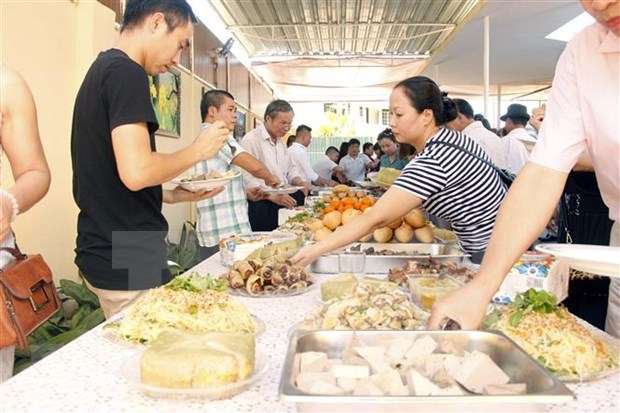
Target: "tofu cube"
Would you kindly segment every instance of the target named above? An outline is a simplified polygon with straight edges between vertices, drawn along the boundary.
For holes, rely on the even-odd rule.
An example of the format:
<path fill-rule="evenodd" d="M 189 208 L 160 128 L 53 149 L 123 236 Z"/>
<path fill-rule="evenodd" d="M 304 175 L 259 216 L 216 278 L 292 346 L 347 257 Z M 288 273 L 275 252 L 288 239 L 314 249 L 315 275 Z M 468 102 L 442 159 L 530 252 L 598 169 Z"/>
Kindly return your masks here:
<path fill-rule="evenodd" d="M 515 395 L 526 394 L 527 387 L 526 383 L 509 383 L 498 385 L 499 384 L 485 386 L 484 391 L 485 394 L 494 395 Z"/>
<path fill-rule="evenodd" d="M 358 396 L 383 396 L 384 394 L 382 390 L 370 379 L 362 379 L 357 381 L 356 387 L 353 392 L 353 395 Z"/>
<path fill-rule="evenodd" d="M 345 392 L 340 388 L 334 385 L 327 383 L 323 381 L 317 381 L 310 387 L 309 393 L 315 394 L 328 395 L 341 395 Z"/>
<path fill-rule="evenodd" d="M 332 385 L 336 385 L 336 379 L 331 373 L 327 372 L 320 373 L 312 372 L 307 372 L 305 373 L 301 373 L 297 376 L 296 381 L 296 385 L 300 390 L 305 392 L 309 392 L 315 382 L 320 381 Z"/>
<path fill-rule="evenodd" d="M 407 383 L 410 389 L 412 394 L 416 396 L 429 396 L 438 393 L 441 389 L 427 378 L 420 373 L 414 369 L 409 369 L 407 377 Z"/>
<path fill-rule="evenodd" d="M 374 374 L 369 378 L 386 394 L 389 394 L 391 389 L 399 388 L 403 386 L 403 383 L 398 372 L 394 370 L 390 370 L 389 372 Z"/>
<path fill-rule="evenodd" d="M 483 392 L 485 386 L 491 385 L 504 384 L 508 383 L 510 379 L 502 369 L 486 354 L 475 351 L 464 358 L 463 362 L 456 371 L 454 377 L 461 384 L 471 391 L 479 393 Z"/>
<path fill-rule="evenodd" d="M 304 373 L 307 372 L 322 372 L 327 371 L 328 367 L 327 362 L 328 358 L 326 353 L 320 352 L 305 352 L 300 354 L 300 372 Z"/>
<path fill-rule="evenodd" d="M 347 378 L 362 379 L 370 377 L 370 370 L 368 366 L 362 366 L 340 365 L 335 365 L 331 367 L 330 371 L 335 378 Z"/>
<path fill-rule="evenodd" d="M 387 349 L 385 355 L 395 362 L 397 362 L 403 359 L 405 354 L 409 350 L 413 343 L 411 339 L 402 337 L 398 337 L 390 342 Z"/>

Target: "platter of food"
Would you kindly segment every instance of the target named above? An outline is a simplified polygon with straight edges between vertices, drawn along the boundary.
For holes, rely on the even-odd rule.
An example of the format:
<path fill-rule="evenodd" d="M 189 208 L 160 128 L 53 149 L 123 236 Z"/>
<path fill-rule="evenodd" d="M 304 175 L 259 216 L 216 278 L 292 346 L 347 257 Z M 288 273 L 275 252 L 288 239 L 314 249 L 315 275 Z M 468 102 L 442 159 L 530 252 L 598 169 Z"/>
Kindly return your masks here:
<path fill-rule="evenodd" d="M 240 172 L 234 173 L 232 170 L 225 173 L 221 173 L 216 171 L 212 171 L 207 174 L 202 174 L 170 180 L 172 184 L 179 185 L 184 189 L 192 192 L 196 192 L 202 190 L 212 190 L 218 187 L 225 185 L 233 179 L 239 176 Z"/>
<path fill-rule="evenodd" d="M 236 261 L 230 266 L 230 271 L 222 275 L 220 279 L 227 283 L 229 294 L 258 298 L 285 297 L 302 294 L 310 290 L 315 283 L 314 277 L 304 268 L 292 265 L 288 262 L 279 260 L 277 256 L 263 260 L 259 259 L 252 259 Z"/>
<path fill-rule="evenodd" d="M 536 246 L 536 250 L 555 256 L 559 259 L 567 262 L 573 269 L 598 275 L 602 275 L 612 277 L 620 277 L 620 247 L 577 244 L 540 244 Z"/>
<path fill-rule="evenodd" d="M 619 364 L 618 341 L 611 342 L 609 337 L 594 334 L 564 308 L 556 305 L 556 297 L 546 292 L 531 289 L 516 296 L 514 302 L 506 306 L 499 306 L 487 316 L 483 325 L 484 328 L 501 331 L 514 341 L 529 354 L 557 376 L 564 381 L 583 381 L 594 380 L 617 372 Z"/>
<path fill-rule="evenodd" d="M 465 404 L 470 411 L 544 411 L 544 404 L 574 401 L 574 395 L 568 388 L 502 333 L 479 331 L 297 331 L 291 336 L 281 377 L 279 390 L 282 400 L 297 403 L 297 411 L 462 411 Z"/>
<path fill-rule="evenodd" d="M 253 258 L 264 259 L 271 257 L 289 254 L 299 249 L 302 242 L 295 233 L 280 231 L 282 232 L 254 232 L 247 234 L 241 234 L 221 239 L 219 243 L 220 257 L 221 262 L 226 266 L 230 266 L 236 261 Z"/>
<path fill-rule="evenodd" d="M 343 295 L 337 295 L 325 302 L 305 317 L 303 321 L 293 327 L 290 331 L 300 330 L 412 330 L 424 328 L 429 314 L 412 304 L 407 294 L 401 291 L 396 284 L 378 280 L 375 282 L 361 282 L 357 284 L 352 292 L 346 292 L 346 285 Z"/>
<path fill-rule="evenodd" d="M 128 383 L 132 387 L 151 397 L 160 398 L 201 398 L 214 400 L 229 398 L 246 390 L 264 376 L 269 367 L 269 360 L 266 355 L 255 351 L 253 339 L 250 335 L 221 333 L 189 334 L 178 331 L 169 331 L 146 349 L 134 353 L 121 365 L 119 373 Z"/>
<path fill-rule="evenodd" d="M 120 344 L 151 344 L 164 330 L 175 329 L 197 332 L 233 332 L 257 334 L 264 330 L 264 323 L 250 313 L 243 304 L 226 293 L 225 283 L 195 274 L 177 276 L 167 285 L 150 290 L 146 293 L 122 315 L 103 326 L 101 333 L 104 338 L 112 339 Z"/>
<path fill-rule="evenodd" d="M 460 263 L 468 254 L 464 253 L 457 245 L 451 244 L 416 243 L 391 243 L 355 243 L 343 249 L 334 251 L 332 253 L 323 255 L 311 264 L 311 268 L 314 273 L 334 273 L 339 271 L 339 255 L 348 251 L 365 253 L 365 272 L 374 274 L 387 273 L 390 268 L 404 266 L 410 261 L 441 263 L 449 262 Z"/>
<path fill-rule="evenodd" d="M 303 189 L 303 187 L 297 186 L 287 185 L 275 188 L 267 187 L 261 188 L 262 191 L 267 194 L 274 195 L 287 195 L 292 194 L 302 189 Z"/>

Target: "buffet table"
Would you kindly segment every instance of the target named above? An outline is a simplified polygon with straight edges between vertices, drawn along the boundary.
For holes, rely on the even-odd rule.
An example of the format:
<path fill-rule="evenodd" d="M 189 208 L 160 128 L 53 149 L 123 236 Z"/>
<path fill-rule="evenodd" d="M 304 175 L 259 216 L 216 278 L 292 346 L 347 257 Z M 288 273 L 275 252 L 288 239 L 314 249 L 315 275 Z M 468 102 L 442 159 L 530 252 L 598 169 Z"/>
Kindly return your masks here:
<path fill-rule="evenodd" d="M 103 335 L 99 326 L 6 382 L 0 386 L 0 412 L 180 412 L 184 411 L 217 412 L 295 412 L 295 404 L 278 401 L 278 385 L 288 343 L 288 330 L 317 306 L 318 287 L 304 294 L 290 297 L 263 299 L 238 297 L 252 312 L 266 323 L 266 332 L 257 339 L 257 350 L 270 358 L 270 369 L 262 379 L 247 391 L 230 399 L 217 401 L 200 400 L 158 399 L 148 397 L 128 385 L 127 381 L 119 374 L 119 369 L 125 360 L 137 351 L 136 347 L 120 344 Z M 616 373 L 608 377 L 594 382 L 569 384 L 578 399 L 570 404 L 548 405 L 548 411 L 603 412 L 619 411 L 620 397 L 619 383 L 620 373 Z M 227 270 L 220 263 L 218 254 L 191 269 L 203 274 L 219 275 Z M 317 275 L 317 282 L 326 279 L 330 275 Z"/>

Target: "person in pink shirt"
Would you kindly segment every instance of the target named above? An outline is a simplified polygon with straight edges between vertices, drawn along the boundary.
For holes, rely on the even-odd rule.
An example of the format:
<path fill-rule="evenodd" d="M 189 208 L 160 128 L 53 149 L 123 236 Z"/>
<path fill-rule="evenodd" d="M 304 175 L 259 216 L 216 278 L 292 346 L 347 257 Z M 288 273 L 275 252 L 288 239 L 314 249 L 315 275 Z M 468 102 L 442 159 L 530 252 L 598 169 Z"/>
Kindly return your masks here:
<path fill-rule="evenodd" d="M 616 0 L 581 0 L 582 7 L 598 21 L 580 32 L 568 43 L 557 64 L 551 92 L 537 143 L 528 162 L 513 184 L 499 212 L 492 236 L 479 272 L 472 282 L 436 301 L 429 322 L 429 328 L 440 328 L 451 318 L 464 329 L 476 329 L 484 316 L 489 302 L 513 264 L 535 239 L 548 222 L 558 202 L 569 172 L 579 161 L 584 150 L 590 155 L 603 200 L 610 210 L 609 215 L 614 224 L 611 233 L 610 245 L 620 245 L 618 222 L 620 218 L 620 129 L 618 119 L 620 111 L 620 2 Z M 611 283 L 606 330 L 617 338 L 620 334 L 620 279 L 614 278 Z"/>

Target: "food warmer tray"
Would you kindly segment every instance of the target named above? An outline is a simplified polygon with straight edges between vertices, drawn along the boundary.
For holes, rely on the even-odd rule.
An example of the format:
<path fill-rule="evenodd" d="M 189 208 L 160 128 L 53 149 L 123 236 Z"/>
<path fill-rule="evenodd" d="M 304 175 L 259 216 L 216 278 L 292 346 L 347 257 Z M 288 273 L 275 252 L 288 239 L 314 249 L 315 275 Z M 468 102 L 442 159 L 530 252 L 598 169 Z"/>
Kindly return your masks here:
<path fill-rule="evenodd" d="M 494 331 L 352 331 L 322 330 L 324 331 L 297 331 L 291 335 L 280 382 L 279 393 L 281 400 L 297 403 L 297 412 L 334 412 L 338 411 L 359 412 L 416 411 L 502 411 L 545 411 L 545 404 L 570 402 L 575 399 L 574 394 L 556 377 L 537 362 L 516 344 L 501 332 Z M 518 395 L 498 395 L 468 394 L 460 396 L 363 396 L 341 395 L 314 395 L 299 390 L 294 383 L 294 354 L 309 351 L 327 352 L 329 358 L 337 358 L 341 357 L 354 333 L 366 346 L 380 345 L 389 340 L 404 336 L 410 337 L 412 341 L 427 334 L 437 341 L 448 339 L 457 347 L 470 351 L 476 350 L 488 354 L 510 378 L 510 382 L 524 382 L 528 385 L 526 394 Z"/>
<path fill-rule="evenodd" d="M 432 244 L 418 243 L 354 243 L 345 248 L 321 256 L 311 264 L 311 271 L 314 273 L 339 273 L 339 254 L 344 253 L 349 250 L 364 251 L 371 247 L 375 250 L 389 250 L 397 253 L 400 252 L 411 253 L 407 255 L 376 255 L 366 254 L 365 263 L 365 273 L 380 274 L 387 274 L 391 268 L 397 267 L 401 267 L 409 261 L 413 260 L 418 261 L 427 261 L 431 259 L 435 262 L 451 262 L 460 263 L 464 258 L 469 256 L 460 249 L 457 245 L 451 244 L 440 244 L 436 243 Z"/>

